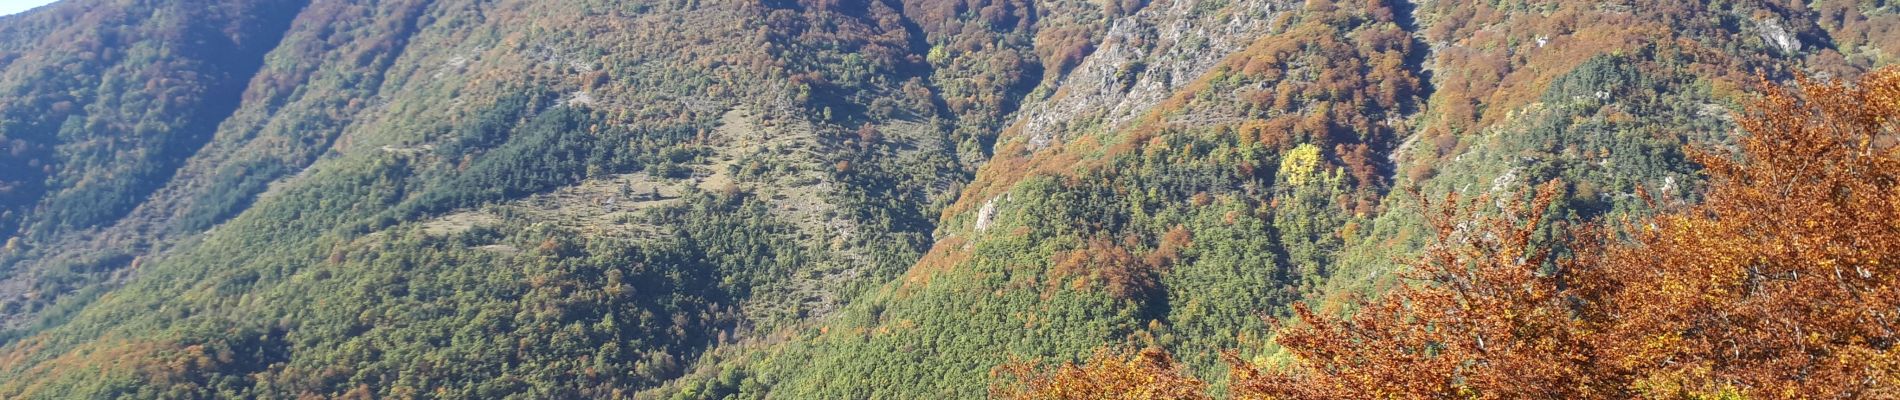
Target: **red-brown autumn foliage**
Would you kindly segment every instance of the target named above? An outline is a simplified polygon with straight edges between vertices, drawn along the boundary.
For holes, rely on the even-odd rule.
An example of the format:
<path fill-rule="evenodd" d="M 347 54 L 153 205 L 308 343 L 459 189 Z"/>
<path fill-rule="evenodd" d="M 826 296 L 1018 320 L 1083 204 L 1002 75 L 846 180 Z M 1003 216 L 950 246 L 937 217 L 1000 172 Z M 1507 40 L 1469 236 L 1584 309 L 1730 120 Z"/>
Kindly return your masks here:
<path fill-rule="evenodd" d="M 1303 308 L 1297 312 L 1305 325 L 1285 331 L 1278 342 L 1298 357 L 1291 367 L 1267 372 L 1242 364 L 1236 367 L 1234 392 L 1248 398 L 1688 398 L 1730 396 L 1777 398 L 1900 398 L 1900 358 L 1893 350 L 1900 333 L 1900 218 L 1900 154 L 1893 139 L 1900 133 L 1900 67 L 1868 74 L 1857 86 L 1802 80 L 1800 94 L 1773 89 L 1739 122 L 1751 135 L 1741 138 L 1737 157 L 1711 151 L 1691 152 L 1708 174 L 1709 190 L 1703 204 L 1628 223 L 1571 228 L 1549 243 L 1533 241 L 1539 217 L 1560 186 L 1547 184 L 1528 205 L 1512 204 L 1501 214 L 1470 217 L 1488 198 L 1470 202 L 1449 197 L 1432 217 L 1440 242 L 1415 263 L 1415 280 L 1346 318 L 1319 315 Z"/>
<path fill-rule="evenodd" d="M 998 367 L 992 375 L 1009 380 L 990 387 L 990 398 L 1032 400 L 1095 400 L 1212 399 L 1206 394 L 1206 384 L 1186 374 L 1165 351 L 1151 348 L 1131 353 L 1100 350 L 1085 364 L 1068 363 L 1049 371 L 1041 371 L 1035 363 L 1015 362 Z"/>
<path fill-rule="evenodd" d="M 1089 241 L 1087 247 L 1059 255 L 1051 269 L 1051 285 L 1067 284 L 1078 290 L 1100 285 L 1112 296 L 1118 299 L 1129 299 L 1138 298 L 1157 287 L 1159 266 L 1143 263 L 1124 247 L 1104 238 L 1097 238 Z"/>

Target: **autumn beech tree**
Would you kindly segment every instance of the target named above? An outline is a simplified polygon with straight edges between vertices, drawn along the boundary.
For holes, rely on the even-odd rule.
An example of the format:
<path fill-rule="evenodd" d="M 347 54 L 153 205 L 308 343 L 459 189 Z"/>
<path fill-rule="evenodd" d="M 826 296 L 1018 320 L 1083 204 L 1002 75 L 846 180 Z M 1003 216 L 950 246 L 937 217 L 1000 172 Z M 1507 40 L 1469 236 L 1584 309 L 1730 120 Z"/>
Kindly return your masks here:
<path fill-rule="evenodd" d="M 1746 133 L 1734 150 L 1690 149 L 1691 157 L 1704 167 L 1708 188 L 1703 202 L 1642 219 L 1564 228 L 1548 239 L 1536 234 L 1550 222 L 1539 219 L 1563 186 L 1555 182 L 1541 186 L 1534 196 L 1462 199 L 1454 195 L 1434 203 L 1432 221 L 1439 240 L 1414 263 L 1409 282 L 1348 317 L 1327 316 L 1299 307 L 1297 326 L 1285 330 L 1277 342 L 1297 356 L 1292 366 L 1274 367 L 1235 363 L 1233 391 L 1238 397 L 1308 399 L 1361 398 L 1900 398 L 1900 357 L 1893 348 L 1900 335 L 1900 155 L 1900 67 L 1869 73 L 1856 84 L 1800 80 L 1798 90 L 1770 89 L 1739 121 Z"/>

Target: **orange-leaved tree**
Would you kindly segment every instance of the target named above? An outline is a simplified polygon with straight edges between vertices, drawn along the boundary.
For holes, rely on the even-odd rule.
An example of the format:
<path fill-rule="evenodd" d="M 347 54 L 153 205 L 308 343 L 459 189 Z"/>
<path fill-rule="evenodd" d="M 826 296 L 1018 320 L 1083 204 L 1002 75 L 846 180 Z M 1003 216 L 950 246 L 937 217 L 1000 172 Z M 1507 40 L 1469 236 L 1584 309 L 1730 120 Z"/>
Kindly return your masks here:
<path fill-rule="evenodd" d="M 1709 187 L 1702 203 L 1634 221 L 1568 228 L 1549 240 L 1535 240 L 1544 210 L 1561 185 L 1547 184 L 1527 203 L 1506 201 L 1505 211 L 1480 215 L 1479 206 L 1493 201 L 1448 198 L 1431 217 L 1439 239 L 1412 267 L 1413 280 L 1345 318 L 1297 310 L 1303 325 L 1285 330 L 1278 341 L 1297 357 L 1292 366 L 1268 370 L 1235 362 L 1234 394 L 1248 398 L 1900 398 L 1900 358 L 1893 347 L 1900 336 L 1900 169 L 1900 67 L 1868 73 L 1856 85 L 1801 80 L 1798 92 L 1773 88 L 1742 117 L 1738 152 L 1691 150 L 1693 159 L 1705 167 Z"/>

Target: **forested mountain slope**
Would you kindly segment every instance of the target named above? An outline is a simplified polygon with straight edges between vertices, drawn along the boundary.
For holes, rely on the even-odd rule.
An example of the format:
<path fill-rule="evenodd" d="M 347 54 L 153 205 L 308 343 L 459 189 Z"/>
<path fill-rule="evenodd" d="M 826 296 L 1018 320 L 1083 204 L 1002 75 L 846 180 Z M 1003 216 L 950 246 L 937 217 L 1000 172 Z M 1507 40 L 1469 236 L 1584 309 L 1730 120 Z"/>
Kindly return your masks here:
<path fill-rule="evenodd" d="M 1154 346 L 1176 352 L 1195 374 L 1224 386 L 1223 349 L 1263 363 L 1279 358 L 1266 317 L 1285 316 L 1294 302 L 1335 307 L 1343 297 L 1378 294 L 1424 238 L 1422 211 L 1407 193 L 1504 192 L 1557 177 L 1569 183 L 1551 216 L 1572 222 L 1645 212 L 1637 188 L 1673 201 L 1695 201 L 1700 182 L 1681 145 L 1732 140 L 1731 111 L 1765 79 L 1848 78 L 1894 62 L 1900 39 L 1900 6 L 1878 1 L 1759 2 L 842 0 L 613 2 L 498 0 L 293 1 L 70 0 L 0 21 L 0 301 L 0 397 L 465 397 L 895 398 L 984 396 L 992 368 L 1013 360 L 1077 360 L 1104 346 Z"/>

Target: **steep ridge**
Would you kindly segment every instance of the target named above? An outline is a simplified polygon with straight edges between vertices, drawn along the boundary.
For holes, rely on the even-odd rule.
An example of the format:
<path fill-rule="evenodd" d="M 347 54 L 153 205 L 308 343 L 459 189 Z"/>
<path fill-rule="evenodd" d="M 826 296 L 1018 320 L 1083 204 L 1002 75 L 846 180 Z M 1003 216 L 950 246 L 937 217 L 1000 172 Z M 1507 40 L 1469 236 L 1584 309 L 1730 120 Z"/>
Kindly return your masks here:
<path fill-rule="evenodd" d="M 1015 360 L 1073 361 L 1105 346 L 1155 346 L 1175 353 L 1198 376 L 1223 385 L 1222 350 L 1262 365 L 1277 362 L 1271 321 L 1299 301 L 1338 311 L 1394 282 L 1394 260 L 1419 247 L 1422 223 L 1410 192 L 1518 193 L 1523 185 L 1561 177 L 1570 185 L 1556 218 L 1580 220 L 1646 212 L 1636 188 L 1679 202 L 1697 197 L 1696 169 L 1679 154 L 1682 143 L 1727 141 L 1733 129 L 1725 117 L 1760 78 L 1845 77 L 1889 63 L 1894 6 L 1862 2 L 1579 2 L 843 0 L 736 2 L 606 2 L 422 0 L 287 2 L 280 22 L 255 9 L 188 2 L 129 5 L 76 1 L 0 21 L 0 90 L 1 135 L 13 143 L 0 161 L 4 228 L 0 397 L 904 398 L 984 396 L 992 367 Z M 261 62 L 249 72 L 195 67 L 210 61 L 111 57 L 50 51 L 62 42 L 17 39 L 148 19 L 161 28 L 188 9 Z M 105 95 L 138 83 L 239 99 L 228 108 L 187 97 L 164 107 L 75 99 L 73 109 L 108 120 L 58 133 L 53 93 L 98 84 Z M 78 219 L 63 199 L 100 188 L 126 189 L 104 212 Z M 180 45 L 161 35 L 154 44 L 100 43 L 98 54 Z M 112 129 L 150 121 L 182 136 L 136 136 Z M 183 65 L 202 80 L 130 75 Z M 91 163 L 46 160 L 105 152 L 138 155 Z"/>
<path fill-rule="evenodd" d="M 186 160 L 174 178 L 128 214 L 107 226 L 26 240 L 8 256 L 23 275 L 9 279 L 40 284 L 33 294 L 43 302 L 76 287 L 82 295 L 72 301 L 82 305 L 88 291 L 97 291 L 84 284 L 111 285 L 107 277 L 121 279 L 147 255 L 164 252 L 173 242 L 201 232 L 247 206 L 250 198 L 263 190 L 266 183 L 307 166 L 341 134 L 342 129 L 369 104 L 359 99 L 374 97 L 374 85 L 339 82 L 345 77 L 378 81 L 402 43 L 401 32 L 370 35 L 361 33 L 382 27 L 412 25 L 421 8 L 413 2 L 388 15 L 372 16 L 370 7 L 323 2 L 302 13 L 328 17 L 320 20 L 299 19 L 276 50 L 259 58 L 267 63 L 251 78 L 240 108 L 221 124 L 209 143 Z M 345 57 L 373 57 L 377 59 L 325 77 L 314 75 L 320 65 L 337 63 Z M 317 32 L 327 32 L 361 38 L 327 45 Z M 79 280 L 60 287 L 44 287 L 46 281 Z M 320 57 L 318 48 L 337 47 Z"/>
<path fill-rule="evenodd" d="M 38 236 L 97 226 L 123 215 L 176 169 L 181 161 L 207 140 L 216 124 L 240 104 L 236 100 L 245 80 L 259 68 L 263 53 L 275 46 L 301 2 L 224 3 L 208 1 L 123 6 L 69 2 L 15 18 L 8 36 L 37 38 L 39 42 L 15 41 L 1 59 L 5 59 L 6 136 L 10 148 L 4 179 L 6 218 L 0 220 L 0 230 Z"/>
<path fill-rule="evenodd" d="M 98 283 L 101 272 L 121 268 L 132 260 L 130 254 L 96 250 L 58 258 L 31 254 L 34 250 L 111 223 L 126 215 L 175 174 L 210 137 L 220 121 L 235 113 L 245 81 L 260 69 L 265 52 L 276 46 L 302 1 L 238 2 L 193 1 L 127 5 L 67 2 L 5 19 L 7 41 L 0 50 L 0 139 L 8 151 L 0 156 L 0 231 L 7 243 L 0 255 L 0 303 L 8 312 L 0 317 L 0 329 L 15 327 L 68 292 Z M 33 265 L 56 258 L 55 265 Z"/>

